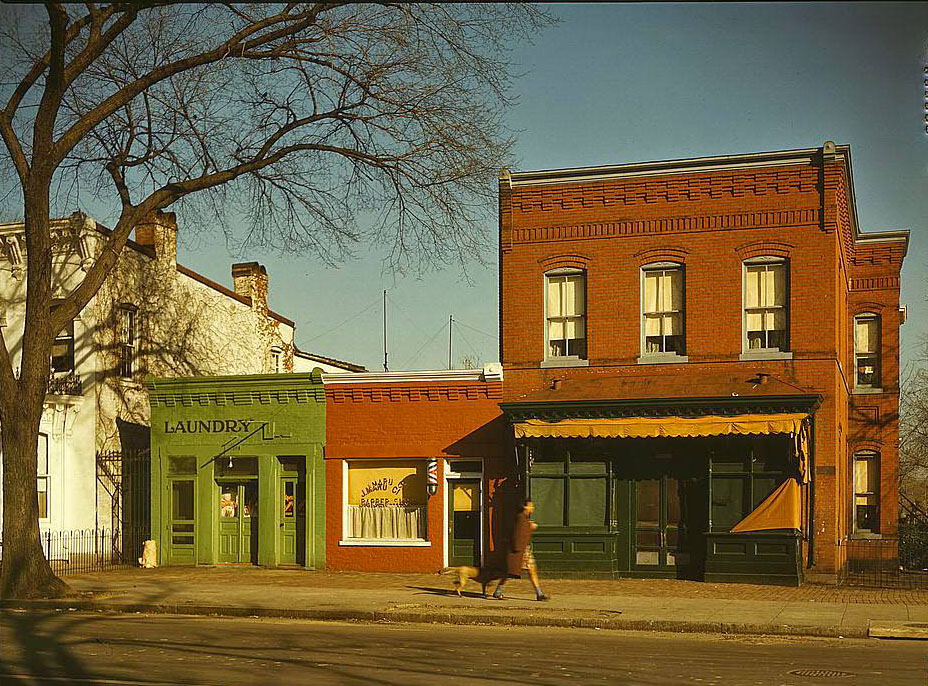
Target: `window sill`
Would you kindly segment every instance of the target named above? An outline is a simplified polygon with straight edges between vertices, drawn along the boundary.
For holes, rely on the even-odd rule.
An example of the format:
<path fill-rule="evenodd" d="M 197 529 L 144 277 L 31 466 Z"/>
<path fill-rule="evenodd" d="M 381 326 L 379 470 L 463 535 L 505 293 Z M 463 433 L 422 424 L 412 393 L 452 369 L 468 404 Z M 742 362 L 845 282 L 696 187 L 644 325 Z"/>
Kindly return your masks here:
<path fill-rule="evenodd" d="M 852 392 L 853 396 L 854 395 L 881 394 L 885 392 L 882 387 L 869 387 L 864 386 L 860 387 L 855 387 Z"/>
<path fill-rule="evenodd" d="M 665 364 L 684 363 L 688 362 L 688 356 L 671 353 L 659 353 L 657 354 L 651 354 L 643 355 L 637 358 L 637 364 Z"/>
<path fill-rule="evenodd" d="M 356 546 L 379 547 L 431 547 L 431 541 L 420 539 L 348 539 L 339 541 L 339 546 Z"/>
<path fill-rule="evenodd" d="M 554 358 L 541 361 L 540 366 L 542 368 L 575 367 L 584 367 L 589 366 L 589 360 L 587 359 L 565 357 L 563 358 Z"/>
<path fill-rule="evenodd" d="M 762 350 L 760 351 L 749 351 L 741 353 L 739 357 L 739 361 L 756 361 L 779 360 L 789 360 L 793 359 L 793 352 L 774 350 Z"/>
<path fill-rule="evenodd" d="M 857 532 L 849 535 L 849 540 L 879 540 L 883 539 L 883 535 L 879 533 Z"/>

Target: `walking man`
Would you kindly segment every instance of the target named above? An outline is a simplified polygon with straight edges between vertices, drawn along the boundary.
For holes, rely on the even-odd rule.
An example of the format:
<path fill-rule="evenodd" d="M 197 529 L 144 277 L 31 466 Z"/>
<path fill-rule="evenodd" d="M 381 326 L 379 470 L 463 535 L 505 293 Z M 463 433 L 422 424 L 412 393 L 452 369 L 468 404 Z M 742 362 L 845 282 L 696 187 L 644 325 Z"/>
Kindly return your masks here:
<path fill-rule="evenodd" d="M 510 550 L 507 556 L 507 575 L 520 578 L 522 571 L 527 571 L 538 601 L 546 601 L 550 598 L 542 591 L 539 582 L 536 563 L 531 548 L 531 534 L 538 526 L 531 518 L 534 508 L 534 504 L 531 500 L 527 500 L 516 518 L 512 536 Z M 503 576 L 491 597 L 495 599 L 504 599 L 502 589 L 507 577 Z"/>

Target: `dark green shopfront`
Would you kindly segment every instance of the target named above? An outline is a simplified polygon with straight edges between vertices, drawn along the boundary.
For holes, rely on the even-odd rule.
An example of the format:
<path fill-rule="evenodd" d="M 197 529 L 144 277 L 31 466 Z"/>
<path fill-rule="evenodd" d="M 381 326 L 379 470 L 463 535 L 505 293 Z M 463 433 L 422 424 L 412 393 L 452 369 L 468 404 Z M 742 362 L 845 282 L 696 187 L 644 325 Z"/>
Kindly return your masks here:
<path fill-rule="evenodd" d="M 249 564 L 322 568 L 325 563 L 325 488 L 323 458 L 325 435 L 325 402 L 321 376 L 318 371 L 311 374 L 264 375 L 150 380 L 152 444 L 152 538 L 156 541 L 160 565 Z"/>

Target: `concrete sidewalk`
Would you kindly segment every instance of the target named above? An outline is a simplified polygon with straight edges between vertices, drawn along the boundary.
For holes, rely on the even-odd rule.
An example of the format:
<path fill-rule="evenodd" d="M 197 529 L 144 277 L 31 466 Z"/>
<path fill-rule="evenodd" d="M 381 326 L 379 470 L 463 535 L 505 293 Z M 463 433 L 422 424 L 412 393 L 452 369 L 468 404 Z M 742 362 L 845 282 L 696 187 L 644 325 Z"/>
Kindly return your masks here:
<path fill-rule="evenodd" d="M 74 598 L 52 601 L 3 601 L 4 607 L 183 614 L 284 617 L 301 619 L 584 627 L 589 628 L 714 633 L 764 634 L 860 638 L 875 635 L 908 638 L 925 637 L 928 624 L 928 591 L 887 591 L 808 585 L 795 589 L 737 584 L 710 584 L 673 580 L 547 580 L 543 585 L 553 598 L 548 602 L 536 602 L 527 581 L 510 580 L 504 602 L 480 598 L 478 585 L 470 585 L 464 598 L 457 597 L 449 577 L 415 574 L 339 573 L 247 568 L 198 568 L 133 569 L 65 577 L 76 593 Z"/>

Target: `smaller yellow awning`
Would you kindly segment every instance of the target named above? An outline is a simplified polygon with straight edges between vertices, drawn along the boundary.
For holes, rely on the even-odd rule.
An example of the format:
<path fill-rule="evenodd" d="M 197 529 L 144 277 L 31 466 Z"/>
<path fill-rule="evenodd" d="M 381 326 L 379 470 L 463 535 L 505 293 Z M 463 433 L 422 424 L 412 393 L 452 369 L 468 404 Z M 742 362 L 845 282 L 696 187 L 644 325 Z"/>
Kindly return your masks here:
<path fill-rule="evenodd" d="M 777 529 L 792 529 L 799 530 L 801 526 L 800 486 L 795 479 L 789 478 L 775 490 L 750 513 L 731 529 L 732 533 Z"/>
<path fill-rule="evenodd" d="M 710 415 L 695 417 L 636 417 L 583 419 L 571 418 L 550 422 L 538 419 L 530 419 L 514 424 L 515 438 L 644 438 L 667 437 L 699 437 L 721 435 L 748 435 L 786 433 L 798 436 L 802 428 L 802 422 L 808 415 L 804 413 L 783 413 L 779 414 L 747 414 L 727 416 Z"/>

